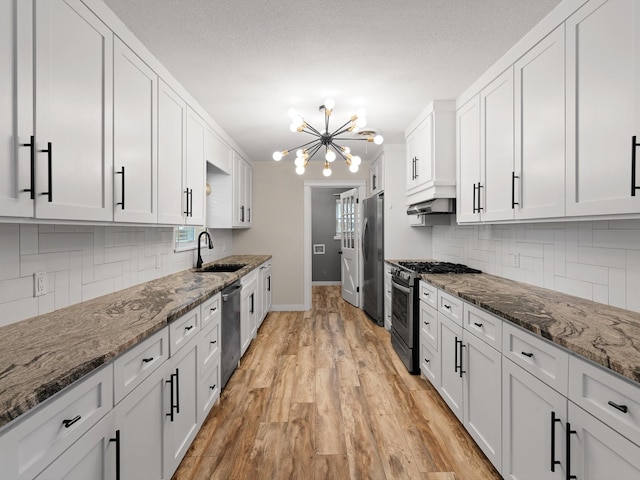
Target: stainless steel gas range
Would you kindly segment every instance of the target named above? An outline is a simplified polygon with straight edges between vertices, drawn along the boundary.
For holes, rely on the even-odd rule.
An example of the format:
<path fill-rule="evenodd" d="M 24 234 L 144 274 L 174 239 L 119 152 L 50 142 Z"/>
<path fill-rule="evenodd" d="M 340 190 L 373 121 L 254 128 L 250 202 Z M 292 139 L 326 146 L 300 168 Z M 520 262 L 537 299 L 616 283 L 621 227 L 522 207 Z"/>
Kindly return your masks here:
<path fill-rule="evenodd" d="M 392 300 L 391 313 L 392 317 L 391 336 L 392 345 L 411 374 L 419 374 L 419 311 L 418 284 L 421 274 L 442 274 L 481 273 L 481 271 L 464 265 L 446 262 L 436 262 L 408 261 L 406 262 L 397 262 L 399 266 L 392 268 Z"/>

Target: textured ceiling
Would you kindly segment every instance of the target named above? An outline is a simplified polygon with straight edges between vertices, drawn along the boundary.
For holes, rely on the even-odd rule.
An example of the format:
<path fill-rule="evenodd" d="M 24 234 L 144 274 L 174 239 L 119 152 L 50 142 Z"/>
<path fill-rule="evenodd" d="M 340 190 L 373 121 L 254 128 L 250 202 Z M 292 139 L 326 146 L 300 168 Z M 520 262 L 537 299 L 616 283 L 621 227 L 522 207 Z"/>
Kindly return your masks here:
<path fill-rule="evenodd" d="M 361 106 L 367 110 L 368 126 L 381 131 L 387 143 L 404 143 L 404 130 L 432 99 L 454 99 L 558 4 L 560 0 L 331 0 L 315 2 L 296 0 L 251 1 L 237 0 L 104 0 L 118 16 L 254 161 L 270 160 L 272 152 L 302 143 L 308 137 L 289 131 L 288 108 L 295 107 L 312 126 L 322 123 L 318 108 L 328 96 L 336 100 L 333 121 L 342 123 Z M 379 147 L 368 145 L 369 155 Z"/>

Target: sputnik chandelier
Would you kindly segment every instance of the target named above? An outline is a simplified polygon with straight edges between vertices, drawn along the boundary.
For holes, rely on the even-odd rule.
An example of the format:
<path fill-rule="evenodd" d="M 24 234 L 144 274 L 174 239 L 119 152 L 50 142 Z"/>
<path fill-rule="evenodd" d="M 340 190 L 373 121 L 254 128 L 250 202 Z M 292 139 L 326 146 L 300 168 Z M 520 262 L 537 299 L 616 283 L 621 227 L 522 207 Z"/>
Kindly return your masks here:
<path fill-rule="evenodd" d="M 312 135 L 314 139 L 301 145 L 282 151 L 275 151 L 272 158 L 278 162 L 292 151 L 296 149 L 296 158 L 294 162 L 297 174 L 302 175 L 305 171 L 306 166 L 316 153 L 324 148 L 324 164 L 323 175 L 329 177 L 332 172 L 329 164 L 335 161 L 338 155 L 344 159 L 351 172 L 357 172 L 362 159 L 356 155 L 352 155 L 349 147 L 339 145 L 336 141 L 363 141 L 372 142 L 378 145 L 383 144 L 383 137 L 375 132 L 361 132 L 367 135 L 363 138 L 350 138 L 339 135 L 350 133 L 358 133 L 366 124 L 365 111 L 361 109 L 346 122 L 330 134 L 329 122 L 335 103 L 333 99 L 329 98 L 319 107 L 319 111 L 324 111 L 324 129 L 320 131 L 308 124 L 298 113 L 295 109 L 289 109 L 289 116 L 292 120 L 290 127 L 291 132 L 302 132 Z"/>

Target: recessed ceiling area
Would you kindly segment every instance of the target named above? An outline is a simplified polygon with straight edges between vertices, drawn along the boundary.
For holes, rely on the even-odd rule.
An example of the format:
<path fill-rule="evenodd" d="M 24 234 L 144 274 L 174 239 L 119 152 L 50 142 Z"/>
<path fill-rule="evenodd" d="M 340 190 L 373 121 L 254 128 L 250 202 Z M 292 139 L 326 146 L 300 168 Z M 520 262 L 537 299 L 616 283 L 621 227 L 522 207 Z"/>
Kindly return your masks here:
<path fill-rule="evenodd" d="M 455 99 L 561 1 L 557 0 L 368 0 L 305 2 L 289 0 L 260 1 L 178 0 L 104 0 L 114 12 L 236 142 L 253 161 L 271 160 L 272 153 L 302 143 L 300 134 L 290 132 L 287 111 L 293 106 L 312 125 L 322 125 L 322 114 L 318 108 L 328 96 L 336 101 L 331 124 L 339 126 L 359 108 L 367 109 L 368 128 L 381 132 L 387 143 L 403 143 L 405 129 L 432 99 Z M 368 159 L 379 147 L 363 142 L 351 142 L 362 146 L 360 155 Z"/>

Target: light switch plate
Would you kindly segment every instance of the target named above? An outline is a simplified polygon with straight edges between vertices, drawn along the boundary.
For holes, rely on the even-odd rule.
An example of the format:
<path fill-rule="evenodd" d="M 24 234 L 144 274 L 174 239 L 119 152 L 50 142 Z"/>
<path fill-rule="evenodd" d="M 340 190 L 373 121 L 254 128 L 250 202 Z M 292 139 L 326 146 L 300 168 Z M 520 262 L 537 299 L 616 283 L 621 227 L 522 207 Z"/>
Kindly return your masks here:
<path fill-rule="evenodd" d="M 46 295 L 47 291 L 47 276 L 45 272 L 34 272 L 34 297 Z"/>

